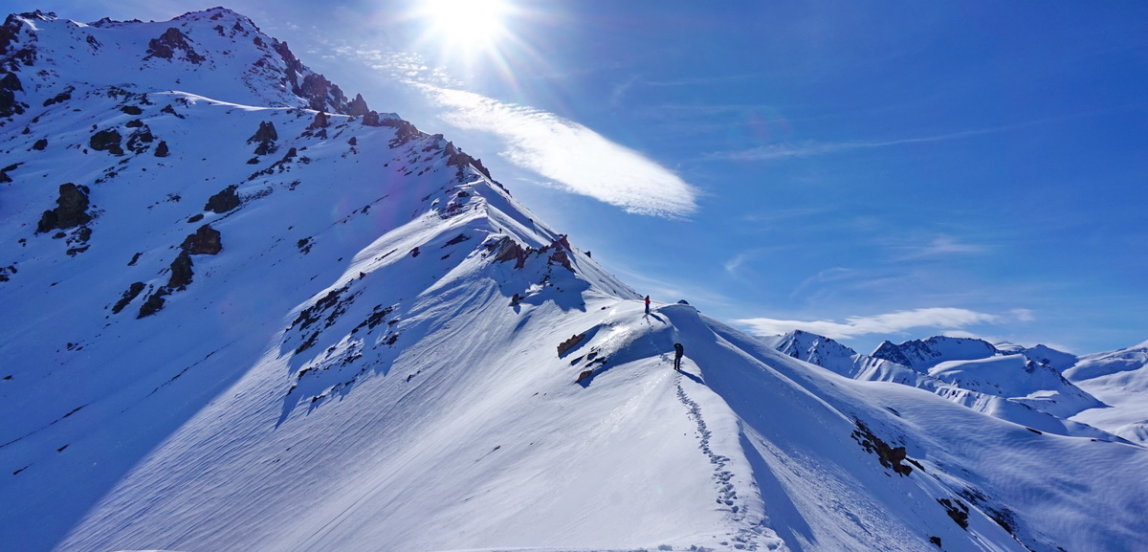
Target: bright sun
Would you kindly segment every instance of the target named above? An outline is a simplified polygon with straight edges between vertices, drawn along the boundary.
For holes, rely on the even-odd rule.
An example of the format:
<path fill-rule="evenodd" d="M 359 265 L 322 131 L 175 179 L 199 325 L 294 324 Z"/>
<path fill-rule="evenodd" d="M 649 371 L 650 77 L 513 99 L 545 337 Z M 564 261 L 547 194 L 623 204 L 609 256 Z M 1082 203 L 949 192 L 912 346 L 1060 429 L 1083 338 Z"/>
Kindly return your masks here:
<path fill-rule="evenodd" d="M 420 0 L 417 12 L 419 18 L 426 21 L 428 38 L 449 48 L 475 48 L 483 50 L 493 47 L 505 33 L 504 19 L 509 10 L 509 6 L 505 0 Z"/>

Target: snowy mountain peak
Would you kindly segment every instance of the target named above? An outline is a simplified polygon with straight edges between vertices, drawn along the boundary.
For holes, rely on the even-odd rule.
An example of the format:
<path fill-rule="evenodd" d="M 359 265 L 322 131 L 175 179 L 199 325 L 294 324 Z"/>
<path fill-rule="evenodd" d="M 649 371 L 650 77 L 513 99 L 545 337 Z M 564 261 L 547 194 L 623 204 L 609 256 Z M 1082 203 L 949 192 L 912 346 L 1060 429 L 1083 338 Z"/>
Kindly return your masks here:
<path fill-rule="evenodd" d="M 936 336 L 923 340 L 915 340 L 907 341 L 895 346 L 887 341 L 882 343 L 870 356 L 885 359 L 922 371 L 927 371 L 930 367 L 947 360 L 972 360 L 990 357 L 1000 353 L 993 345 L 984 340 L 973 338 L 961 338 L 942 336 Z"/>
<path fill-rule="evenodd" d="M 103 19 L 90 25 L 59 19 L 54 14 L 39 12 L 9 16 L 0 30 L 0 66 L 10 72 L 0 94 L 0 116 L 21 112 L 78 86 L 100 87 L 113 86 L 144 92 L 183 90 L 217 100 L 256 106 L 305 107 L 320 111 L 349 114 L 350 102 L 339 87 L 300 63 L 285 43 L 263 34 L 250 19 L 226 8 L 213 8 L 205 11 L 191 12 L 164 22 L 118 21 Z"/>
<path fill-rule="evenodd" d="M 903 366 L 910 366 L 911 362 L 901 349 L 895 344 L 885 339 L 869 356 L 879 359 L 883 359 Z"/>

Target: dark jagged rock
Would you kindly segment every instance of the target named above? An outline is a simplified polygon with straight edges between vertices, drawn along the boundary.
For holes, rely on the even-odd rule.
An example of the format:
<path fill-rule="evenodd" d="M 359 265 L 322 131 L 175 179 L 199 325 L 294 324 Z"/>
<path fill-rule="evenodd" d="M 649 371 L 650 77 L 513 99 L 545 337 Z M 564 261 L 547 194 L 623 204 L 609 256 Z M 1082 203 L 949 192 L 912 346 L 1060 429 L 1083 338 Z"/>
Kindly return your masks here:
<path fill-rule="evenodd" d="M 236 191 L 238 185 L 231 185 L 210 197 L 204 207 L 204 210 L 220 214 L 224 213 L 239 206 L 242 203 Z"/>
<path fill-rule="evenodd" d="M 348 115 L 356 117 L 366 115 L 369 111 L 367 104 L 361 95 L 362 94 L 356 94 L 355 98 L 349 103 L 347 111 Z"/>
<path fill-rule="evenodd" d="M 129 287 L 122 295 L 119 301 L 113 306 L 112 311 L 117 314 L 120 312 L 141 293 L 146 286 L 143 282 L 134 282 Z"/>
<path fill-rule="evenodd" d="M 557 347 L 558 356 L 561 357 L 571 350 L 577 347 L 586 337 L 586 333 L 580 333 L 572 336 L 568 339 L 560 343 Z"/>
<path fill-rule="evenodd" d="M 23 113 L 27 106 L 16 99 L 16 92 L 24 90 L 18 77 L 13 73 L 6 73 L 0 80 L 0 117 L 5 117 L 17 114 Z"/>
<path fill-rule="evenodd" d="M 291 85 L 292 92 L 300 96 L 298 79 L 298 75 L 304 71 L 304 67 L 293 54 L 289 48 L 287 42 L 275 40 L 272 47 L 277 52 L 285 63 L 287 76 L 287 80 Z"/>
<path fill-rule="evenodd" d="M 309 130 L 325 128 L 329 126 L 329 122 L 327 114 L 321 110 L 317 112 L 315 117 L 312 122 L 306 129 Z"/>
<path fill-rule="evenodd" d="M 107 129 L 96 132 L 92 135 L 89 141 L 89 145 L 93 150 L 100 151 L 107 151 L 115 155 L 123 155 L 124 151 L 121 146 L 122 137 L 118 131 L 114 129 Z"/>
<path fill-rule="evenodd" d="M 7 183 L 13 181 L 7 173 L 16 169 L 22 164 L 22 162 L 18 162 L 4 167 L 0 170 L 0 183 Z"/>
<path fill-rule="evenodd" d="M 516 261 L 515 268 L 523 268 L 528 254 L 530 250 L 524 247 L 514 240 L 507 236 L 505 236 L 494 242 L 490 242 L 486 244 L 487 248 L 493 252 L 495 261 L 502 262 L 512 260 Z"/>
<path fill-rule="evenodd" d="M 885 339 L 870 356 L 874 358 L 881 359 L 906 366 L 911 366 L 911 363 L 898 346 Z"/>
<path fill-rule="evenodd" d="M 188 251 L 185 248 L 175 259 L 170 266 L 171 272 L 167 288 L 175 290 L 184 288 L 191 283 L 194 273 L 192 269 L 193 264 Z"/>
<path fill-rule="evenodd" d="M 154 140 L 154 138 L 149 129 L 143 127 L 129 135 L 126 145 L 128 149 L 138 154 L 144 152 Z"/>
<path fill-rule="evenodd" d="M 945 509 L 951 519 L 964 529 L 968 529 L 968 521 L 969 509 L 967 505 L 955 498 L 951 501 L 946 498 L 936 499 Z"/>
<path fill-rule="evenodd" d="M 42 151 L 47 148 L 48 142 L 46 138 L 42 138 L 33 143 L 32 149 L 38 151 Z"/>
<path fill-rule="evenodd" d="M 165 141 L 160 141 L 155 150 L 153 154 L 157 157 L 166 157 L 170 155 L 169 147 Z"/>
<path fill-rule="evenodd" d="M 60 93 L 55 96 L 44 101 L 42 105 L 46 107 L 72 99 L 71 98 L 71 94 L 74 90 L 73 86 L 68 86 L 64 91 Z"/>
<path fill-rule="evenodd" d="M 171 60 L 176 50 L 183 50 L 188 61 L 194 64 L 202 63 L 206 59 L 192 48 L 187 38 L 178 28 L 170 27 L 159 38 L 151 39 L 148 44 L 147 58 L 156 57 Z"/>
<path fill-rule="evenodd" d="M 141 115 L 143 111 L 140 107 L 133 105 L 125 105 L 121 107 L 121 111 L 126 114 L 130 115 L 135 116 Z"/>
<path fill-rule="evenodd" d="M 466 166 L 470 166 L 474 168 L 488 179 L 492 178 L 489 172 L 483 165 L 481 161 L 463 152 L 455 146 L 452 142 L 448 142 L 443 154 L 447 157 L 447 165 L 457 167 L 460 178 Z"/>
<path fill-rule="evenodd" d="M 173 106 L 169 104 L 160 110 L 161 113 L 171 114 L 181 119 L 185 118 L 186 116 L 179 113 L 175 110 Z"/>
<path fill-rule="evenodd" d="M 207 224 L 198 228 L 195 234 L 188 235 L 182 243 L 180 247 L 184 252 L 197 255 L 202 254 L 213 255 L 217 254 L 222 250 L 221 237 L 221 233 Z"/>
<path fill-rule="evenodd" d="M 880 463 L 884 466 L 903 476 L 909 475 L 912 471 L 912 467 L 901 463 L 907 459 L 905 447 L 891 447 L 886 442 L 879 438 L 861 421 L 854 419 L 857 430 L 853 431 L 851 436 L 868 452 L 877 455 Z"/>
<path fill-rule="evenodd" d="M 560 235 L 550 244 L 542 248 L 539 252 L 544 253 L 552 249 L 555 251 L 548 258 L 549 262 L 560 265 L 571 271 L 574 270 L 572 266 L 569 254 L 572 250 L 566 235 Z"/>
<path fill-rule="evenodd" d="M 78 186 L 72 183 L 64 183 L 59 188 L 59 195 L 56 208 L 43 213 L 37 227 L 37 233 L 45 233 L 55 229 L 65 229 L 85 224 L 91 220 L 91 216 L 87 212 L 89 204 L 88 188 L 84 186 Z"/>
<path fill-rule="evenodd" d="M 169 293 L 167 289 L 161 288 L 152 293 L 141 306 L 137 315 L 137 319 L 153 315 L 164 307 L 165 303 L 164 297 Z"/>
<path fill-rule="evenodd" d="M 388 144 L 393 148 L 398 147 L 407 143 L 421 136 L 421 132 L 410 122 L 400 119 L 384 119 L 380 121 L 381 126 L 389 126 L 396 129 L 396 137 Z"/>
<path fill-rule="evenodd" d="M 247 140 L 247 143 L 259 143 L 254 153 L 257 155 L 263 155 L 275 152 L 278 149 L 275 143 L 278 139 L 277 131 L 273 122 L 260 122 L 259 128 L 256 133 Z"/>
<path fill-rule="evenodd" d="M 300 86 L 300 94 L 304 99 L 308 100 L 310 108 L 319 111 L 323 111 L 327 108 L 328 104 L 334 105 L 342 94 L 341 90 L 326 79 L 323 75 L 313 73 L 304 77 L 302 84 Z"/>

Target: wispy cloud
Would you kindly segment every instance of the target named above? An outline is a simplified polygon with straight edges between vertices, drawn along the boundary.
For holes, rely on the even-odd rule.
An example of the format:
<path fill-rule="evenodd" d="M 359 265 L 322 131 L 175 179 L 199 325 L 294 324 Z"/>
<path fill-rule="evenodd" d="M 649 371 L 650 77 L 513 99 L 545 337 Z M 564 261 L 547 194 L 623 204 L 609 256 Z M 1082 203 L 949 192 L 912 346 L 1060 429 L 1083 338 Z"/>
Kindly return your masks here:
<path fill-rule="evenodd" d="M 913 260 L 928 259 L 958 255 L 968 255 L 984 253 L 989 249 L 985 246 L 964 242 L 947 235 L 939 235 L 927 243 L 900 247 L 903 252 L 897 260 Z"/>
<path fill-rule="evenodd" d="M 1013 129 L 1018 125 L 965 131 L 931 136 L 872 141 L 855 141 L 828 143 L 811 141 L 798 144 L 783 143 L 738 150 L 710 153 L 704 156 L 705 159 L 714 160 L 756 161 L 818 156 L 859 150 L 885 148 L 895 146 L 945 141 L 1001 132 Z"/>
<path fill-rule="evenodd" d="M 749 318 L 736 320 L 758 335 L 776 335 L 799 329 L 837 339 L 844 339 L 871 334 L 892 334 L 915 328 L 925 327 L 946 330 L 955 330 L 981 324 L 996 324 L 1015 319 L 1025 321 L 1021 316 L 1002 316 L 958 308 L 920 308 L 870 316 L 859 316 L 849 317 L 843 322 L 828 320 L 805 321 L 764 318 Z M 1027 312 L 1028 320 L 1031 320 L 1031 312 Z"/>
<path fill-rule="evenodd" d="M 916 144 L 939 142 L 1012 131 L 1037 126 L 1125 110 L 1136 106 L 1121 105 L 1103 109 L 1085 111 L 991 127 L 924 136 L 884 140 L 864 140 L 837 142 L 823 142 L 809 141 L 795 144 L 781 143 L 737 150 L 712 152 L 703 156 L 703 159 L 715 160 L 757 161 L 819 156 L 859 150 L 874 149 Z"/>
<path fill-rule="evenodd" d="M 504 147 L 500 155 L 511 163 L 548 179 L 560 189 L 590 197 L 633 213 L 667 217 L 685 217 L 696 211 L 698 191 L 673 172 L 639 153 L 606 138 L 584 125 L 537 108 L 502 101 L 462 89 L 463 84 L 443 69 L 412 52 L 363 48 L 336 43 L 330 46 L 337 55 L 360 59 L 373 69 L 386 73 L 399 82 L 414 88 L 427 98 L 441 120 L 457 129 L 489 133 L 501 139 Z"/>
<path fill-rule="evenodd" d="M 696 211 L 697 190 L 674 173 L 634 151 L 611 141 L 581 124 L 532 107 L 503 102 L 471 92 L 414 82 L 442 110 L 439 117 L 456 128 L 495 134 L 505 142 L 507 148 L 500 154 L 512 163 L 555 181 L 568 191 L 591 197 L 633 213 L 661 216 L 684 216 Z"/>

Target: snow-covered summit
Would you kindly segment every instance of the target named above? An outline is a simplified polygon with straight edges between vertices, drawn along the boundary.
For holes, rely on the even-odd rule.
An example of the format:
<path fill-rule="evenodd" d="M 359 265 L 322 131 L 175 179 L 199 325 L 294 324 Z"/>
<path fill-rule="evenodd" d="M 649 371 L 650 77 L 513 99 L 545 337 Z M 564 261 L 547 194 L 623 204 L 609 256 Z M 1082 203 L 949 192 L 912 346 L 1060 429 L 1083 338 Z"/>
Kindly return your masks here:
<path fill-rule="evenodd" d="M 795 330 L 786 334 L 772 338 L 774 348 L 780 352 L 789 356 L 824 367 L 844 375 L 851 375 L 855 369 L 853 361 L 856 351 L 830 338 L 801 330 Z"/>
<path fill-rule="evenodd" d="M 23 112 L 49 102 L 60 102 L 78 87 L 101 87 L 114 86 L 139 92 L 184 91 L 222 101 L 259 106 L 305 107 L 329 112 L 362 115 L 366 108 L 361 99 L 349 100 L 338 86 L 301 64 L 285 43 L 264 34 L 250 19 L 225 8 L 212 9 L 188 13 L 166 22 L 114 21 L 106 18 L 89 25 L 59 18 L 53 13 L 36 12 L 8 15 L 0 29 L 0 66 L 9 73 L 1 87 L 13 96 L 7 102 L 0 98 L 0 115 Z"/>
<path fill-rule="evenodd" d="M 894 345 L 887 341 L 883 342 L 870 356 L 895 362 L 924 372 L 938 363 L 950 360 L 972 360 L 990 357 L 1000 353 L 993 345 L 983 340 L 974 338 L 961 338 L 942 336 L 936 336 L 923 340 L 913 340 Z"/>

